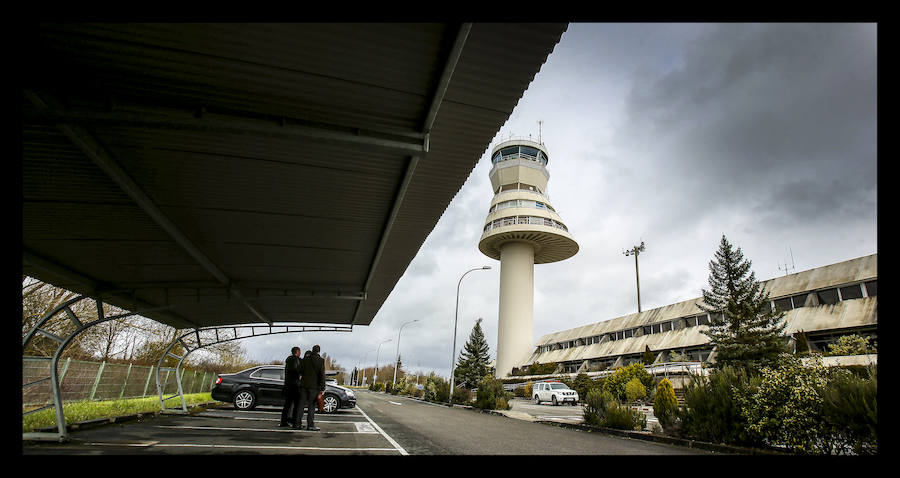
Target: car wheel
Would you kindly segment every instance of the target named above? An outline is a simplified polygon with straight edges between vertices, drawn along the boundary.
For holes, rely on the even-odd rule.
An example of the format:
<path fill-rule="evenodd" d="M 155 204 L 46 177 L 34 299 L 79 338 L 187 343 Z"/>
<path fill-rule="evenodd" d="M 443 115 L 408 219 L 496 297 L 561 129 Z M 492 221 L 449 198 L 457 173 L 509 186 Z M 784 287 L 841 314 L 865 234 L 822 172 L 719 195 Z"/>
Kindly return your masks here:
<path fill-rule="evenodd" d="M 254 408 L 256 404 L 256 399 L 255 395 L 252 391 L 248 390 L 241 390 L 234 395 L 233 400 L 234 407 L 239 410 L 248 410 Z"/>
<path fill-rule="evenodd" d="M 540 404 L 541 402 L 538 395 L 536 393 L 534 396 L 534 403 L 536 404 Z"/>
<path fill-rule="evenodd" d="M 557 406 L 558 404 L 557 398 L 554 394 L 551 398 L 551 401 L 553 406 Z"/>
<path fill-rule="evenodd" d="M 323 398 L 324 405 L 323 410 L 324 413 L 333 413 L 337 411 L 340 406 L 340 402 L 339 398 L 331 394 L 325 394 Z"/>

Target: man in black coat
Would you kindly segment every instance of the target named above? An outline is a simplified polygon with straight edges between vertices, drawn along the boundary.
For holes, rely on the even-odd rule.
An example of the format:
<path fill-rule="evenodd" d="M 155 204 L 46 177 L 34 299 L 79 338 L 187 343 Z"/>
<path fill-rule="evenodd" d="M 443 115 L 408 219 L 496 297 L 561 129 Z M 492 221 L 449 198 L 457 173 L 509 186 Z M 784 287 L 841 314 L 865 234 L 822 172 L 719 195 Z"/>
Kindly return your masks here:
<path fill-rule="evenodd" d="M 325 391 L 325 360 L 319 355 L 320 345 L 314 345 L 311 352 L 307 351 L 303 360 L 302 377 L 300 381 L 300 406 L 307 408 L 307 430 L 314 431 L 321 430 L 314 425 L 314 416 L 317 405 L 317 400 L 318 394 Z"/>
<path fill-rule="evenodd" d="M 279 427 L 287 427 L 293 425 L 295 429 L 300 427 L 300 415 L 301 411 L 300 400 L 300 376 L 302 372 L 302 360 L 300 357 L 301 347 L 292 347 L 291 351 L 291 355 L 286 358 L 284 372 L 284 382 L 282 394 L 285 398 Z"/>

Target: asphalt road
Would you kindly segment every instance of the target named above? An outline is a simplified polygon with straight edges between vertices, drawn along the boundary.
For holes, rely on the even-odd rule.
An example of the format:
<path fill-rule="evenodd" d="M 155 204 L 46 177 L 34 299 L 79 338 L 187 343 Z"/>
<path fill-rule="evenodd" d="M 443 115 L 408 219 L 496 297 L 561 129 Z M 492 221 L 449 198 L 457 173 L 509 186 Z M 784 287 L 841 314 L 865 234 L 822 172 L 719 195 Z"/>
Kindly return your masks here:
<path fill-rule="evenodd" d="M 318 432 L 277 428 L 281 408 L 262 407 L 249 411 L 239 411 L 231 408 L 211 409 L 195 415 L 169 415 L 72 431 L 69 443 L 23 443 L 23 453 L 27 455 L 56 454 L 99 455 L 126 454 L 241 454 L 252 455 L 290 454 L 335 455 L 532 455 L 688 455 L 709 454 L 702 450 L 578 430 L 475 411 L 470 409 L 434 404 L 408 398 L 357 390 L 358 407 L 327 415 L 317 414 L 316 425 L 322 429 Z M 527 411 L 542 418 L 555 417 L 559 420 L 578 420 L 581 407 L 540 405 L 536 406 L 524 400 L 514 402 L 514 410 Z"/>
<path fill-rule="evenodd" d="M 687 455 L 710 454 L 701 450 L 560 427 L 460 408 L 455 408 L 379 393 L 361 391 L 357 393 L 359 406 L 389 435 L 411 455 L 613 455 Z M 573 415 L 580 413 L 579 407 L 546 406 L 555 415 L 561 414 L 560 409 L 568 409 Z M 527 406 L 524 401 L 520 405 Z"/>

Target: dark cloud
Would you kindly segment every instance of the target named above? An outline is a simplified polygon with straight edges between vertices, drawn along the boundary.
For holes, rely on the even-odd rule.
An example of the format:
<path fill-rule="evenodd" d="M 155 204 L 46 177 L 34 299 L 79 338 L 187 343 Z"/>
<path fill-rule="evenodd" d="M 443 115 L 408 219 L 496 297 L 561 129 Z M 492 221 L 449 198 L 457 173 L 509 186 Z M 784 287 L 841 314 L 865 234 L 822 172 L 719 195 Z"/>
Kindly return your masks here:
<path fill-rule="evenodd" d="M 635 262 L 622 251 L 645 240 L 648 248 L 640 257 L 641 301 L 644 310 L 698 297 L 707 284 L 708 266 L 723 233 L 752 261 L 759 280 L 782 274 L 777 267 L 795 255 L 797 272 L 877 252 L 876 218 L 876 25 L 868 24 L 584 24 L 571 24 L 492 145 L 509 135 L 538 137 L 538 120 L 543 120 L 542 137 L 550 152 L 550 200 L 581 247 L 579 253 L 564 262 L 535 266 L 534 337 L 636 312 Z M 499 262 L 486 258 L 476 249 L 491 198 L 488 174 L 491 165 L 485 153 L 370 326 L 314 339 L 349 369 L 368 353 L 368 365 L 374 364 L 377 344 L 391 338 L 380 350 L 380 363 L 393 358 L 399 326 L 415 318 L 421 322 L 403 329 L 401 352 L 408 367 L 448 374 L 457 284 L 463 271 L 489 264 L 495 269 L 468 275 L 460 290 L 457 354 L 479 316 L 492 354 L 496 353 Z"/>

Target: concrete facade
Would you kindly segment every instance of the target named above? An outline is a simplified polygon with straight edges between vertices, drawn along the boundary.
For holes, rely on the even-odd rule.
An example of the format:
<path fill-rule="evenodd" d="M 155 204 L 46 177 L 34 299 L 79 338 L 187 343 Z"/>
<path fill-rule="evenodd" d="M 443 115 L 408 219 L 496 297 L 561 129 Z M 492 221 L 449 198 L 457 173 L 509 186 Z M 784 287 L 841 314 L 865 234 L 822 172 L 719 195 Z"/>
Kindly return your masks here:
<path fill-rule="evenodd" d="M 491 154 L 493 166 L 489 174 L 494 194 L 479 244 L 479 250 L 487 256 L 501 261 L 496 377 L 506 377 L 515 366 L 531 354 L 533 346 L 533 309 L 534 265 L 564 260 L 577 253 L 578 247 L 561 218 L 550 203 L 546 193 L 549 176 L 546 166 L 550 156 L 542 143 L 521 139 L 514 139 L 495 145 Z"/>
<path fill-rule="evenodd" d="M 709 317 L 696 306 L 703 300 L 699 297 L 669 305 L 545 335 L 538 340 L 530 355 L 515 365 L 522 368 L 533 363 L 559 363 L 563 372 L 583 372 L 601 370 L 639 361 L 647 347 L 655 354 L 657 363 L 665 361 L 673 354 L 687 356 L 692 361 L 707 361 L 714 358 L 713 349 L 703 331 L 708 328 Z M 763 287 L 770 293 L 771 305 L 785 311 L 786 333 L 791 336 L 804 331 L 813 350 L 824 351 L 827 345 L 841 335 L 856 333 L 877 338 L 877 253 L 834 264 L 763 281 Z"/>

